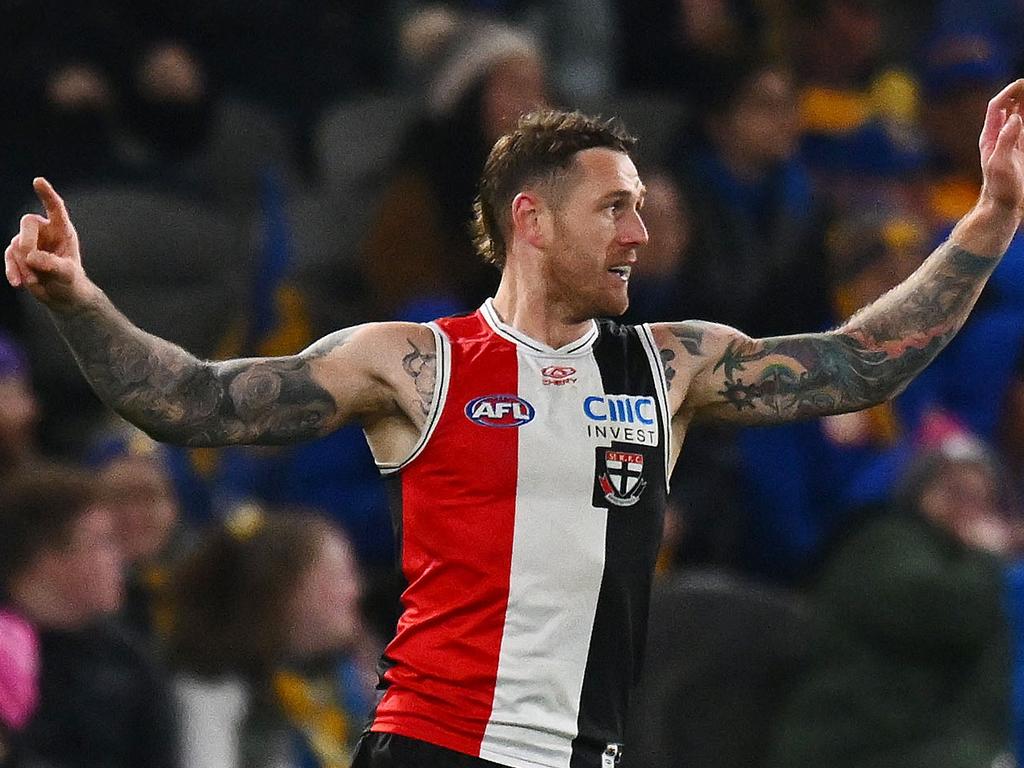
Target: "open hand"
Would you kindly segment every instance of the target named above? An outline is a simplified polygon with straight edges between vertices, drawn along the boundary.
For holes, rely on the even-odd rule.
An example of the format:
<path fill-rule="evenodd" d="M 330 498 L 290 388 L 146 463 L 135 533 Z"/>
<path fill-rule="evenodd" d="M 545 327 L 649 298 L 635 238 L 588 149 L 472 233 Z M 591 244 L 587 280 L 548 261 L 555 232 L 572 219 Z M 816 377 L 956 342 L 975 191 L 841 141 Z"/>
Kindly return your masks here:
<path fill-rule="evenodd" d="M 1005 88 L 989 102 L 984 126 L 979 142 L 984 180 L 982 195 L 1003 207 L 1015 211 L 1018 217 L 1024 212 L 1024 123 L 1021 118 L 1024 107 L 1024 79 L 1019 79 Z"/>
<path fill-rule="evenodd" d="M 46 217 L 30 213 L 22 217 L 19 231 L 5 251 L 5 271 L 8 280 L 13 287 L 24 286 L 39 300 L 55 309 L 72 305 L 82 298 L 89 284 L 82 268 L 78 237 L 69 217 L 63 201 L 48 182 L 41 177 L 34 180 L 33 187 L 45 209 Z"/>

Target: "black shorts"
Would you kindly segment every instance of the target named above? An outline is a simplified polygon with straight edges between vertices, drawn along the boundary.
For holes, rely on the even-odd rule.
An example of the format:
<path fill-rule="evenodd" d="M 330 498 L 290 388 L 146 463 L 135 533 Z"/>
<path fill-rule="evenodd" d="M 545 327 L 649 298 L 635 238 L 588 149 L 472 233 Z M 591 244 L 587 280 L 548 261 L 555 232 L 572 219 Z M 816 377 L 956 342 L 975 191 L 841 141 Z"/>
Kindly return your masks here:
<path fill-rule="evenodd" d="M 504 768 L 498 764 L 422 741 L 390 733 L 367 732 L 360 739 L 355 752 L 352 768 Z"/>

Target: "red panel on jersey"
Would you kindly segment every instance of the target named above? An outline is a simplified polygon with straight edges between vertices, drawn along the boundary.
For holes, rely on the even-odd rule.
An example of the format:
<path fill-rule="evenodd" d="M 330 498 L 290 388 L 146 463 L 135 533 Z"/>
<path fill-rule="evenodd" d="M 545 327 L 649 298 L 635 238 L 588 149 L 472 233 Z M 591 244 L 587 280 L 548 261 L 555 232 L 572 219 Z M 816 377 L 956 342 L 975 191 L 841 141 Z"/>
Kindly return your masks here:
<path fill-rule="evenodd" d="M 515 408 L 498 399 L 482 410 L 481 425 L 466 417 L 466 403 L 494 395 L 516 395 L 518 387 L 518 358 L 515 346 L 495 335 L 478 312 L 470 316 L 443 320 L 439 324 L 452 343 L 450 386 L 438 425 L 423 452 L 402 471 L 402 567 L 408 586 L 402 598 L 403 610 L 396 635 L 384 654 L 395 665 L 384 675 L 389 686 L 378 707 L 372 729 L 421 739 L 464 753 L 477 754 L 491 711 L 509 589 L 517 479 L 518 427 L 500 425 L 516 416 Z"/>

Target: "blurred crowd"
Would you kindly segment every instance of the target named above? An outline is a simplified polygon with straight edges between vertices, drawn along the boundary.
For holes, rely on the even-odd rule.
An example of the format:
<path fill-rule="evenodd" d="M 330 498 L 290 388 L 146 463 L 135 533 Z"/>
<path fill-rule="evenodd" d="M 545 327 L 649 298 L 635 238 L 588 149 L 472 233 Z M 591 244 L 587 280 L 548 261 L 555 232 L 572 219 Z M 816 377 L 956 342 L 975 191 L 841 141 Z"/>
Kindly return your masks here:
<path fill-rule="evenodd" d="M 467 222 L 488 148 L 525 110 L 556 105 L 618 118 L 638 137 L 650 241 L 631 280 L 629 322 L 710 319 L 761 336 L 829 329 L 909 275 L 973 205 L 981 186 L 977 141 L 989 97 L 1024 70 L 1024 3 L 1020 0 L 465 0 L 461 2 L 286 0 L 0 0 L 0 60 L 9 107 L 0 128 L 6 166 L 0 182 L 0 218 L 12 232 L 31 201 L 31 177 L 45 174 L 65 198 L 80 234 L 86 270 L 134 322 L 207 358 L 291 353 L 339 327 L 376 319 L 422 320 L 477 308 L 499 279 L 474 253 Z M 1024 237 L 1017 238 L 952 345 L 892 404 L 820 421 L 751 430 L 693 427 L 674 479 L 653 606 L 648 671 L 631 728 L 629 765 L 659 767 L 997 768 L 1024 757 L 1024 527 L 1018 497 L 1024 478 Z M 374 700 L 375 663 L 400 611 L 389 495 L 357 427 L 294 448 L 190 450 L 157 444 L 110 416 L 90 392 L 41 307 L 5 284 L 0 291 L 0 765 L 217 768 L 345 765 Z"/>

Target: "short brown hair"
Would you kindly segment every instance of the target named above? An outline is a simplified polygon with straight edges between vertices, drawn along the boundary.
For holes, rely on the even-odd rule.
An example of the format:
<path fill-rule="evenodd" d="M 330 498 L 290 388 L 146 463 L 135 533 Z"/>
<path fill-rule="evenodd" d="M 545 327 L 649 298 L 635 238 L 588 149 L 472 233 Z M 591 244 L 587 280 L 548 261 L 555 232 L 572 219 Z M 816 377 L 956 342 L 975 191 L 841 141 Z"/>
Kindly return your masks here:
<path fill-rule="evenodd" d="M 508 210 L 514 198 L 526 184 L 550 183 L 569 169 L 577 153 L 590 148 L 606 148 L 632 155 L 637 141 L 616 121 L 591 117 L 576 111 L 545 110 L 522 116 L 514 131 L 503 136 L 496 142 L 485 163 L 474 208 L 472 231 L 475 247 L 484 260 L 503 269 L 507 254 Z"/>
<path fill-rule="evenodd" d="M 42 551 L 66 547 L 70 541 L 72 524 L 98 499 L 98 487 L 90 475 L 77 467 L 45 463 L 22 468 L 5 475 L 0 485 L 0 592 L 10 588 L 11 582 L 26 570 Z"/>

